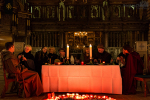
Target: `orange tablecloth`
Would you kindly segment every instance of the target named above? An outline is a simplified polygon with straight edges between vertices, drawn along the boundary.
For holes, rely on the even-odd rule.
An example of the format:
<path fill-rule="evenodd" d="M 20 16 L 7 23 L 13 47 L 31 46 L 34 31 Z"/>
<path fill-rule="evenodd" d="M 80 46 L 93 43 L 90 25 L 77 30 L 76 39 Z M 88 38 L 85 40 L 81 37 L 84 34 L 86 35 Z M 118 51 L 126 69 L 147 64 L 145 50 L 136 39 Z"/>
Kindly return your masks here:
<path fill-rule="evenodd" d="M 42 68 L 42 80 L 43 88 L 44 92 L 82 92 L 103 93 L 122 94 L 122 80 L 119 66 L 117 65 L 43 65 Z"/>

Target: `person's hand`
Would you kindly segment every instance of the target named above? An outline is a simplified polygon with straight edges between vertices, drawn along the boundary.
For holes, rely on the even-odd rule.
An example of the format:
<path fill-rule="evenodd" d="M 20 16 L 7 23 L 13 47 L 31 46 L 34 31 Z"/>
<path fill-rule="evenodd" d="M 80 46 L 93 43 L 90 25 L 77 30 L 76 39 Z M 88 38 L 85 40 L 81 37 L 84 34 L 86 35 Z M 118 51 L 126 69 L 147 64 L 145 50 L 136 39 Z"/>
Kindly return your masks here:
<path fill-rule="evenodd" d="M 19 54 L 18 59 L 21 59 L 22 56 L 20 55 Z"/>
<path fill-rule="evenodd" d="M 117 60 L 121 60 L 120 57 L 117 57 Z"/>
<path fill-rule="evenodd" d="M 27 60 L 24 56 L 22 59 L 23 61 L 27 61 Z"/>
<path fill-rule="evenodd" d="M 124 57 L 120 56 L 120 60 L 123 60 L 123 58 Z"/>
<path fill-rule="evenodd" d="M 98 62 L 97 59 L 94 59 L 94 62 Z"/>

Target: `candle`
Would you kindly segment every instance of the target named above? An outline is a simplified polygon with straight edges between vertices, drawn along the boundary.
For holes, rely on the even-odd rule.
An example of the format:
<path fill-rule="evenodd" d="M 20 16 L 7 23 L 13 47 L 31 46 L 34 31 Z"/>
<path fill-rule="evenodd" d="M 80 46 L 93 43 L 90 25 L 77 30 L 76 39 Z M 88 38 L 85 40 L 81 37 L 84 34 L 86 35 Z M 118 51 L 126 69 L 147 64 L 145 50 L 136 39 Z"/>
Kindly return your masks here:
<path fill-rule="evenodd" d="M 89 47 L 90 53 L 90 59 L 92 59 L 92 45 L 90 43 Z"/>
<path fill-rule="evenodd" d="M 67 97 L 71 96 L 69 95 L 71 94 L 67 93 Z"/>
<path fill-rule="evenodd" d="M 105 61 L 101 62 L 104 64 L 105 64 Z"/>
<path fill-rule="evenodd" d="M 102 98 L 100 97 L 102 96 L 98 96 L 98 99 Z"/>
<path fill-rule="evenodd" d="M 52 98 L 51 97 L 51 94 L 49 92 L 48 94 L 48 99 Z"/>
<path fill-rule="evenodd" d="M 91 100 L 93 97 L 93 95 L 90 95 Z"/>
<path fill-rule="evenodd" d="M 67 43 L 67 59 L 69 59 L 69 45 Z"/>
<path fill-rule="evenodd" d="M 82 60 L 81 65 L 84 65 L 84 62 Z"/>

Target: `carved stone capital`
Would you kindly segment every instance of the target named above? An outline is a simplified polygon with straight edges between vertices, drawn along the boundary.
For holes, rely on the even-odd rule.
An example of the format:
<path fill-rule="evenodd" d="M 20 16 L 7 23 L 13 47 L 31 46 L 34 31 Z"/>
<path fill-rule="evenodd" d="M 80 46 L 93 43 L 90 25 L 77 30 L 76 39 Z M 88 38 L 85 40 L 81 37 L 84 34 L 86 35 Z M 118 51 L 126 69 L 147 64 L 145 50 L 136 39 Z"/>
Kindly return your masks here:
<path fill-rule="evenodd" d="M 18 17 L 26 18 L 30 18 L 28 17 L 32 14 L 31 13 L 25 12 L 18 12 Z"/>

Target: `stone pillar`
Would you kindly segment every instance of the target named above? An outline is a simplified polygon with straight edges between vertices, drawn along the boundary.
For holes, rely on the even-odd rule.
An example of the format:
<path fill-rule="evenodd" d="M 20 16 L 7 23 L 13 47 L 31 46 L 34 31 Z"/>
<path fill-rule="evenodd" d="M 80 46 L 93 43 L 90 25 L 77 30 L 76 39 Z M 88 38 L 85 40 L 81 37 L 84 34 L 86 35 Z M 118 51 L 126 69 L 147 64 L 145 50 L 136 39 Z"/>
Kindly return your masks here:
<path fill-rule="evenodd" d="M 105 32 L 105 48 L 109 47 L 108 46 L 108 32 Z"/>
<path fill-rule="evenodd" d="M 52 38 L 51 33 L 50 31 L 49 36 L 50 42 L 49 40 L 50 44 L 50 48 L 51 46 L 51 40 L 52 40 L 51 36 Z"/>
<path fill-rule="evenodd" d="M 62 31 L 58 34 L 60 34 L 59 39 L 59 47 L 62 48 L 63 48 L 63 42 L 64 44 L 63 37 L 63 33 L 65 32 Z"/>

